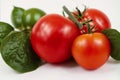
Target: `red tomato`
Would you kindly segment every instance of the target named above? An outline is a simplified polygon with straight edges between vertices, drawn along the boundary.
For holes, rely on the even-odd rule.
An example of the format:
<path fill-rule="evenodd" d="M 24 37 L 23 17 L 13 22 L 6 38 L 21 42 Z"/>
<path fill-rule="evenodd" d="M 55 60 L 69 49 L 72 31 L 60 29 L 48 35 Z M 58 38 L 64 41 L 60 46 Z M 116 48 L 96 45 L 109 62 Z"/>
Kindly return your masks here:
<path fill-rule="evenodd" d="M 71 56 L 71 48 L 73 40 L 79 35 L 79 30 L 76 26 L 72 21 L 57 14 L 49 14 L 45 16 L 40 19 L 35 25 L 32 30 L 31 35 L 31 41 L 33 48 L 38 55 L 46 61 L 52 63 L 58 63 L 68 60 Z"/>
<path fill-rule="evenodd" d="M 96 69 L 102 66 L 108 59 L 110 52 L 110 45 L 109 41 L 105 35 L 101 33 L 91 33 L 89 34 L 84 34 L 77 37 L 74 41 L 72 47 L 72 53 L 75 60 L 79 65 L 86 69 Z"/>
<path fill-rule="evenodd" d="M 87 20 L 92 20 L 90 23 L 91 26 L 95 26 L 95 29 L 94 27 L 93 31 L 97 29 L 97 32 L 101 32 L 102 30 L 111 28 L 111 24 L 109 19 L 106 14 L 105 14 L 101 11 L 97 9 L 87 8 L 89 9 L 85 9 L 87 10 L 83 13 L 85 14 L 82 14 L 82 21 L 81 18 L 79 18 L 77 19 L 81 22 L 83 22 Z M 87 33 L 87 28 L 85 25 L 82 30 L 84 30 L 82 31 Z M 77 13 L 76 11 L 72 13 L 76 16 L 78 15 L 78 12 Z"/>

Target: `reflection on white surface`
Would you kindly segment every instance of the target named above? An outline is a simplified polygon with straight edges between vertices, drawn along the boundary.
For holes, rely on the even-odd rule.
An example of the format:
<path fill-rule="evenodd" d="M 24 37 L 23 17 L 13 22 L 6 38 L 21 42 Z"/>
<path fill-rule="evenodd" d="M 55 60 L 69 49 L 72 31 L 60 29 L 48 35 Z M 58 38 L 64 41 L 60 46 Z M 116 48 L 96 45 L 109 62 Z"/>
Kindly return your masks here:
<path fill-rule="evenodd" d="M 5 63 L 1 57 L 0 58 L 0 80 L 120 80 L 119 73 L 120 75 L 120 62 L 115 61 L 111 59 L 108 60 L 107 63 L 100 68 L 96 70 L 90 71 L 88 71 L 82 68 L 75 63 L 73 62 L 69 62 L 61 64 L 55 65 L 49 64 L 47 63 L 41 66 L 37 69 L 31 72 L 26 73 L 22 74 L 18 73 L 13 70 L 7 65 Z M 71 10 L 71 11 L 76 9 L 75 8 L 77 5 L 79 8 L 83 8 L 83 4 L 89 7 L 96 8 L 97 8 L 105 12 L 111 21 L 112 27 L 118 29 L 120 32 L 120 18 L 119 13 L 120 15 L 120 9 L 117 9 L 120 7 L 119 2 L 120 4 L 120 0 L 103 0 L 105 1 L 97 0 L 59 0 L 21 0 L 0 0 L 0 21 L 4 21 L 10 23 L 11 25 L 10 15 L 13 8 L 13 6 L 23 7 L 23 8 L 27 9 L 32 7 L 36 7 L 41 9 L 48 13 L 55 13 L 62 14 L 62 6 L 65 5 Z"/>

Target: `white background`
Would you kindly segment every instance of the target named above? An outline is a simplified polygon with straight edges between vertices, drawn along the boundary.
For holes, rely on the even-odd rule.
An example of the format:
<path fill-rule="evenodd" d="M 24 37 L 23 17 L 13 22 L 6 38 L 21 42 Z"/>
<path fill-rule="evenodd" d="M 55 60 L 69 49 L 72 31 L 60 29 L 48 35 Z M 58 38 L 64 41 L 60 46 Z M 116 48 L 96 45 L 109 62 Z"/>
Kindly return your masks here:
<path fill-rule="evenodd" d="M 0 80 L 120 80 L 120 62 L 114 61 L 114 60 L 109 58 L 109 60 L 100 68 L 96 70 L 91 71 L 85 70 L 73 62 L 70 62 L 56 65 L 48 64 L 48 63 L 41 66 L 37 69 L 31 72 L 26 73 L 22 74 L 18 73 L 13 70 L 7 65 L 5 63 L 1 57 L 0 55 Z M 120 4 L 120 0 L 0 0 L 0 21 L 8 22 L 8 23 L 12 25 L 11 22 L 10 18 L 11 12 L 14 6 L 16 6 L 21 7 L 26 9 L 34 7 L 39 8 L 43 10 L 47 13 L 55 13 L 62 14 L 62 6 L 65 5 L 72 11 L 76 9 L 75 8 L 76 6 L 83 10 L 84 6 L 82 5 L 85 5 L 90 8 L 96 8 L 102 10 L 109 18 L 111 22 L 112 26 L 112 28 L 115 28 L 120 31 Z"/>

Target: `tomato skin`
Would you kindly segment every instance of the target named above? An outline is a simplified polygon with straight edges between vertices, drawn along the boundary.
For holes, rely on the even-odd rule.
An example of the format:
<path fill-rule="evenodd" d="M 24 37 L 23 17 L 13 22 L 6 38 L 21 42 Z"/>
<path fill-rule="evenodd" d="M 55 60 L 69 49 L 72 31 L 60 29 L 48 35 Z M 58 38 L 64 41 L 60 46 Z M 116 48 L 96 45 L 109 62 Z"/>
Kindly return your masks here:
<path fill-rule="evenodd" d="M 98 32 L 101 32 L 102 30 L 111 28 L 111 24 L 109 19 L 106 14 L 105 14 L 101 11 L 97 9 L 95 9 L 89 8 L 91 9 L 87 9 L 83 15 L 83 17 L 86 21 L 86 19 L 90 20 L 94 20 L 93 21 L 89 23 L 93 26 L 95 25 L 95 30 L 96 28 Z"/>
<path fill-rule="evenodd" d="M 49 14 L 47 15 L 46 15 L 39 20 L 35 25 L 32 30 L 31 35 L 31 42 L 34 49 L 38 55 L 46 61 L 52 63 L 58 63 L 68 60 L 71 56 L 71 49 L 72 43 L 75 38 L 75 37 L 79 35 L 79 30 L 76 26 L 72 21 L 57 14 Z"/>
<path fill-rule="evenodd" d="M 72 47 L 72 54 L 76 62 L 81 66 L 86 69 L 90 69 L 90 70 L 99 68 L 100 67 L 108 60 L 110 52 L 110 45 L 109 41 L 105 35 L 101 33 L 92 33 L 90 34 L 86 34 L 78 36 L 74 41 Z"/>

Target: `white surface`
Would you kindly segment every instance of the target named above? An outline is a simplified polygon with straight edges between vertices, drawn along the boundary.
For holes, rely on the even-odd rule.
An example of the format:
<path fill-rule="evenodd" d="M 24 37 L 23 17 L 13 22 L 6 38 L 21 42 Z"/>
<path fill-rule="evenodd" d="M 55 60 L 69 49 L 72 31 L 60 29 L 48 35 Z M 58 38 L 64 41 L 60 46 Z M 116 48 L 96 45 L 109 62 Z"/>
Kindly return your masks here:
<path fill-rule="evenodd" d="M 48 64 L 48 63 L 41 66 L 38 69 L 28 73 L 20 74 L 11 69 L 8 65 L 6 65 L 0 55 L 0 80 L 120 80 L 120 62 L 117 62 L 111 59 L 108 60 L 102 67 L 98 69 L 93 71 L 89 71 L 85 70 L 73 62 L 70 62 L 56 65 Z M 62 6 L 65 5 L 70 9 L 71 9 L 71 11 L 75 9 L 76 5 L 77 6 L 81 9 L 83 9 L 83 5 L 85 5 L 92 8 L 97 8 L 101 10 L 107 14 L 111 22 L 113 28 L 115 28 L 119 30 L 120 32 L 120 8 L 119 10 L 120 4 L 119 6 L 120 0 L 0 0 L 0 21 L 4 21 L 7 22 L 11 24 L 10 17 L 11 11 L 13 8 L 13 6 L 17 6 L 20 7 L 27 9 L 33 7 L 39 8 L 43 10 L 48 13 L 56 13 L 61 14 L 62 12 Z"/>

